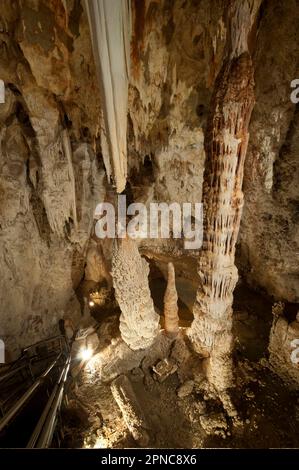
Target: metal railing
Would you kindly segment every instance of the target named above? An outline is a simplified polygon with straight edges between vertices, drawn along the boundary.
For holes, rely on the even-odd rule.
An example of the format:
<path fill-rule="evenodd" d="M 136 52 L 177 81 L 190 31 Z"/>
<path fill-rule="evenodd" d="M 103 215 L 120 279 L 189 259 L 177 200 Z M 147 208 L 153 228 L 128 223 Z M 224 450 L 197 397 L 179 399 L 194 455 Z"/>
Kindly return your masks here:
<path fill-rule="evenodd" d="M 11 408 L 0 421 L 0 433 L 4 428 L 16 415 L 23 406 L 32 396 L 39 386 L 43 383 L 44 379 L 48 376 L 49 373 L 58 362 L 61 356 L 61 353 L 59 353 L 55 360 L 51 363 L 35 382 L 31 386 Z"/>
<path fill-rule="evenodd" d="M 63 397 L 65 384 L 70 366 L 71 360 L 71 355 L 69 355 L 67 359 L 63 369 L 59 377 L 51 394 L 40 418 L 35 428 L 27 445 L 27 448 L 43 448 L 48 447 L 52 440 L 54 429 L 55 429 L 57 413 L 61 405 L 62 399 Z"/>
<path fill-rule="evenodd" d="M 30 400 L 40 387 L 50 375 L 54 368 L 59 367 L 61 369 L 53 389 L 27 445 L 28 448 L 39 447 L 48 447 L 51 442 L 55 428 L 57 419 L 57 414 L 60 408 L 63 397 L 65 385 L 71 362 L 71 358 L 69 345 L 65 337 L 60 335 L 38 342 L 23 349 L 20 359 L 7 371 L 0 377 L 0 385 L 11 379 L 28 367 L 30 371 L 33 382 L 25 392 L 10 408 L 0 421 L 0 432 L 17 416 L 20 411 Z M 32 371 L 33 365 L 46 360 L 48 364 L 44 371 L 35 378 Z M 18 366 L 19 362 L 24 363 Z"/>

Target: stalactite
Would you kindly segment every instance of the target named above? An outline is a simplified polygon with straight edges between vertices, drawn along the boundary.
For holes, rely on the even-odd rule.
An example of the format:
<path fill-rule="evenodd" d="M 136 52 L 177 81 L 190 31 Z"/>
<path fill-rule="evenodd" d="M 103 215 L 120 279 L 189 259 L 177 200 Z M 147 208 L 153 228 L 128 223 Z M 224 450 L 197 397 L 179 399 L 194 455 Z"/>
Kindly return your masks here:
<path fill-rule="evenodd" d="M 173 336 L 177 335 L 179 331 L 179 326 L 178 307 L 177 303 L 178 301 L 178 297 L 175 282 L 175 272 L 174 268 L 173 263 L 168 263 L 168 277 L 167 286 L 164 297 L 164 309 L 165 327 L 165 331 L 168 335 Z"/>
<path fill-rule="evenodd" d="M 158 332 L 159 316 L 155 313 L 153 301 L 150 292 L 148 280 L 149 268 L 147 261 L 140 256 L 136 242 L 128 238 L 116 240 L 113 251 L 112 266 L 112 277 L 116 298 L 122 312 L 120 319 L 120 329 L 123 340 L 134 350 L 140 349 L 144 349 L 151 345 Z"/>
<path fill-rule="evenodd" d="M 121 192 L 125 189 L 127 173 L 127 118 L 128 96 L 128 85 L 130 54 L 130 0 L 86 0 L 85 4 L 89 22 L 95 61 L 97 67 L 101 89 L 103 112 L 103 118 L 101 138 L 102 151 L 108 179 L 113 178 L 117 192 Z"/>
<path fill-rule="evenodd" d="M 233 291 L 238 278 L 238 273 L 235 264 L 235 246 L 240 224 L 243 202 L 242 186 L 244 162 L 248 140 L 248 127 L 254 103 L 254 85 L 252 61 L 248 52 L 244 50 L 244 43 L 235 45 L 233 36 L 230 53 L 217 78 L 211 103 L 211 108 L 205 138 L 206 164 L 203 191 L 204 217 L 204 240 L 198 266 L 198 271 L 202 285 L 198 291 L 194 308 L 194 319 L 190 332 L 190 336 L 196 349 L 206 357 L 206 370 L 209 381 L 219 390 L 225 390 L 232 385 L 232 365 L 231 361 L 232 339 L 232 311 Z M 238 25 L 238 19 L 242 16 L 238 7 L 237 12 L 231 19 L 232 32 L 235 36 L 235 42 L 246 36 L 244 31 L 238 33 L 238 27 L 243 28 L 242 24 Z M 247 11 L 247 2 L 243 2 L 245 10 Z"/>
<path fill-rule="evenodd" d="M 46 211 L 50 227 L 55 233 L 61 237 L 65 237 L 65 224 L 69 222 L 70 218 L 73 220 L 75 229 L 78 225 L 77 220 L 76 195 L 75 188 L 75 179 L 72 158 L 72 152 L 67 129 L 58 134 L 56 141 L 52 144 L 41 148 L 43 166 L 42 167 L 42 173 L 43 185 L 42 198 Z"/>
<path fill-rule="evenodd" d="M 78 227 L 77 216 L 76 199 L 75 180 L 73 164 L 72 159 L 72 150 L 69 136 L 67 128 L 62 131 L 62 142 L 65 156 L 66 156 L 68 164 L 68 170 L 69 178 L 71 186 L 71 196 L 72 214 L 75 228 L 77 228 Z"/>

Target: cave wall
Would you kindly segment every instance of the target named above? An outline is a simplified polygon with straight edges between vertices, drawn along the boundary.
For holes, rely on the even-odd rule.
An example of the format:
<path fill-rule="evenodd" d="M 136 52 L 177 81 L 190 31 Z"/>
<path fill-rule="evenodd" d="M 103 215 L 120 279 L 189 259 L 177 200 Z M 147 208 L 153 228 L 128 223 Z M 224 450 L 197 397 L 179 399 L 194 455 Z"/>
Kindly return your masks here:
<path fill-rule="evenodd" d="M 129 165 L 135 197 L 148 202 L 153 200 L 185 202 L 201 201 L 202 181 L 205 157 L 203 142 L 208 110 L 215 79 L 223 63 L 225 42 L 229 33 L 224 25 L 228 2 L 218 0 L 205 1 L 201 0 L 152 1 L 133 1 L 133 27 L 129 125 L 131 130 L 130 139 Z M 245 166 L 244 186 L 245 202 L 238 244 L 237 265 L 242 276 L 254 287 L 278 299 L 298 302 L 299 291 L 298 206 L 299 200 L 298 177 L 299 169 L 297 153 L 298 141 L 298 107 L 290 101 L 291 82 L 296 76 L 299 61 L 297 34 L 299 23 L 299 11 L 294 0 L 287 2 L 263 0 L 257 18 L 248 41 L 254 64 L 256 102 L 249 129 L 250 137 Z M 143 163 L 145 154 L 149 156 L 152 164 L 150 179 Z"/>
<path fill-rule="evenodd" d="M 7 357 L 13 357 L 21 347 L 57 332 L 58 320 L 64 316 L 80 317 L 80 307 L 74 292 L 84 273 L 85 256 L 91 231 L 95 204 L 103 198 L 104 176 L 98 141 L 98 128 L 101 109 L 98 86 L 96 82 L 87 22 L 79 1 L 59 2 L 28 1 L 22 2 L 1 1 L 0 76 L 5 83 L 6 93 L 6 104 L 1 106 L 0 209 L 1 226 L 0 241 L 0 302 L 1 308 L 0 333 L 6 345 Z"/>
<path fill-rule="evenodd" d="M 129 169 L 134 186 L 138 186 L 134 178 L 136 170 L 142 175 L 142 164 L 146 154 L 151 161 L 153 181 L 143 181 L 143 200 L 155 200 L 169 202 L 201 202 L 202 184 L 205 154 L 203 146 L 205 123 L 214 79 L 221 64 L 221 59 L 225 42 L 225 32 L 222 17 L 223 12 L 221 2 L 175 1 L 161 1 L 137 0 L 132 2 L 133 14 L 131 81 L 129 92 Z M 136 198 L 138 193 L 135 188 Z"/>
<path fill-rule="evenodd" d="M 298 106 L 292 103 L 290 97 L 291 91 L 290 82 L 298 76 L 299 62 L 299 46 L 297 38 L 299 23 L 299 11 L 297 2 L 292 0 L 287 2 L 267 1 L 263 3 L 260 15 L 258 39 L 254 59 L 256 90 L 256 102 L 251 121 L 249 147 L 246 160 L 244 184 L 245 202 L 240 240 L 240 264 L 248 280 L 253 286 L 262 288 L 277 299 L 284 299 L 290 302 L 299 302 L 299 183 L 298 145 L 299 119 Z"/>

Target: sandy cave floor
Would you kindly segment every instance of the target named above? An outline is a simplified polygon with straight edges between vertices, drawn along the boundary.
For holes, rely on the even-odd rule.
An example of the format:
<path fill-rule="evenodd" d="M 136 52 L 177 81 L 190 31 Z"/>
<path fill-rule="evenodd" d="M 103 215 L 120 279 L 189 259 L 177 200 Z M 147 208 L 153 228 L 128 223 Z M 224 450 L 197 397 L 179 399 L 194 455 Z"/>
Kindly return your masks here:
<path fill-rule="evenodd" d="M 162 384 L 155 380 L 151 367 L 137 366 L 132 363 L 132 369 L 127 373 L 147 421 L 150 438 L 149 447 L 163 448 L 231 447 L 238 448 L 299 447 L 299 394 L 288 389 L 275 374 L 267 368 L 266 347 L 271 321 L 271 302 L 242 286 L 237 289 L 234 308 L 235 364 L 235 389 L 230 393 L 242 425 L 235 426 L 224 410 L 220 400 L 208 386 L 205 380 L 195 380 L 192 393 L 182 398 L 178 398 L 178 389 L 184 381 L 180 373 L 171 374 Z M 68 408 L 63 411 L 63 447 L 112 448 L 134 448 L 136 444 L 129 432 L 123 419 L 122 414 L 112 396 L 109 383 L 103 383 L 99 359 L 101 353 L 91 360 L 70 388 Z M 117 315 L 104 320 L 102 332 L 102 348 L 117 335 Z"/>

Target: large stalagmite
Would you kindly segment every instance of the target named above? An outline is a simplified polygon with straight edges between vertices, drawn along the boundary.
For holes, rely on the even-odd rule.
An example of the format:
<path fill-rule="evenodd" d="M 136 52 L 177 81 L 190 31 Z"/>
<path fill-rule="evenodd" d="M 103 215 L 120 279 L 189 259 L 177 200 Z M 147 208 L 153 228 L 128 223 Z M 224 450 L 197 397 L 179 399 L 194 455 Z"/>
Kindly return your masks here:
<path fill-rule="evenodd" d="M 128 238 L 116 240 L 113 251 L 112 266 L 112 275 L 116 298 L 122 312 L 120 319 L 120 329 L 123 340 L 134 350 L 144 349 L 151 345 L 158 332 L 159 316 L 155 313 L 153 301 L 150 292 L 148 280 L 149 268 L 147 261 L 140 256 L 136 242 Z"/>
<path fill-rule="evenodd" d="M 102 152 L 108 178 L 112 178 L 115 184 L 117 192 L 121 192 L 125 189 L 127 174 L 127 119 L 128 97 L 128 84 L 130 56 L 130 0 L 85 0 L 85 4 L 89 22 L 95 60 L 100 80 L 103 111 L 103 117 L 101 137 Z"/>
<path fill-rule="evenodd" d="M 230 27 L 232 41 L 229 47 L 229 54 L 216 80 L 205 139 L 206 163 L 204 178 L 203 198 L 204 210 L 204 239 L 202 252 L 199 260 L 198 271 L 201 282 L 194 307 L 194 319 L 191 329 L 190 335 L 197 350 L 207 357 L 207 376 L 219 391 L 231 386 L 232 373 L 231 360 L 232 336 L 232 310 L 233 292 L 239 275 L 235 264 L 235 247 L 239 229 L 243 203 L 242 187 L 244 164 L 249 134 L 248 127 L 254 103 L 254 85 L 252 61 L 247 49 L 246 39 L 249 31 L 243 31 L 244 25 L 250 25 L 250 13 L 247 2 L 239 3 L 232 15 Z"/>

